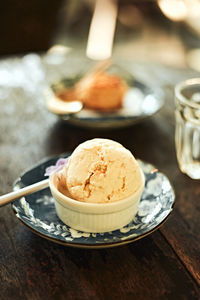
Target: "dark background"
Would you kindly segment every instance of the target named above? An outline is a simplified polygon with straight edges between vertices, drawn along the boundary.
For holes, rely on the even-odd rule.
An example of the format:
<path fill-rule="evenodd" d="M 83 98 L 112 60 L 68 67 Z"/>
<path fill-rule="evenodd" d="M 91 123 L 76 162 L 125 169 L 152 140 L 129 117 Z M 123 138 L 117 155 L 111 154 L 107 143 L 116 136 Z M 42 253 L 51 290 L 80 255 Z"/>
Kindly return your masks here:
<path fill-rule="evenodd" d="M 5 55 L 23 53 L 27 53 L 31 51 L 46 51 L 53 43 L 60 31 L 67 35 L 63 39 L 63 43 L 68 37 L 79 38 L 84 37 L 84 42 L 86 42 L 90 22 L 92 14 L 92 1 L 62 0 L 17 0 L 0 1 L 0 55 Z M 142 13 L 142 18 L 146 20 L 148 19 L 155 23 L 161 20 L 162 22 L 162 26 L 169 26 L 170 22 L 161 13 L 155 1 L 119 1 L 119 7 L 124 7 L 127 5 L 134 5 L 134 7 Z M 120 40 L 125 35 L 130 36 L 133 28 L 125 26 L 118 22 L 117 25 L 117 30 L 116 39 L 118 39 L 118 32 L 121 32 Z M 141 17 L 139 20 L 137 15 L 135 18 L 135 24 L 130 24 L 135 30 L 141 28 Z"/>

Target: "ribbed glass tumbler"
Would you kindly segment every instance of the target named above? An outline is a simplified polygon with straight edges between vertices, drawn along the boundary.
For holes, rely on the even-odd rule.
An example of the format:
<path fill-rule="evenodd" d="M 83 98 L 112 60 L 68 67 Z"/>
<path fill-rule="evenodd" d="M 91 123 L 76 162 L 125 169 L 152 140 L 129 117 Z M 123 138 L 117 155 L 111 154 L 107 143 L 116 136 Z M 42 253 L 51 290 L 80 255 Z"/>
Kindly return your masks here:
<path fill-rule="evenodd" d="M 178 163 L 181 171 L 186 174 L 193 179 L 200 179 L 200 78 L 193 78 L 180 83 L 175 86 L 175 105 L 176 103 L 175 116 L 176 123 L 175 132 L 175 143 Z"/>

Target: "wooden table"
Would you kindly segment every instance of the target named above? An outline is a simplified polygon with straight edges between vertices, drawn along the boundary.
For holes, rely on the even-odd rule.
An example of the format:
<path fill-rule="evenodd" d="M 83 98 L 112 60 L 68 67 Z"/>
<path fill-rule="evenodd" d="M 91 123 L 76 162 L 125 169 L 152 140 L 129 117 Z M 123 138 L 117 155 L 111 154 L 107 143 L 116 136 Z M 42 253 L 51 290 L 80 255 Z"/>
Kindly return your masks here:
<path fill-rule="evenodd" d="M 53 115 L 46 111 L 41 87 L 45 80 L 44 75 L 40 69 L 41 64 L 40 57 L 35 55 L 22 58 L 9 58 L 0 62 L 0 72 L 4 70 L 0 82 L 0 195 L 9 192 L 12 188 L 13 181 L 25 170 L 31 167 L 46 156 L 53 155 L 72 150 L 82 141 L 96 137 L 110 138 L 119 142 L 132 151 L 135 156 L 153 164 L 160 170 L 167 175 L 175 189 L 176 199 L 174 210 L 165 224 L 159 229 L 147 237 L 130 244 L 114 248 L 94 250 L 71 248 L 56 244 L 40 237 L 28 230 L 15 216 L 10 205 L 0 208 L 0 299 L 28 299 L 32 300 L 39 299 L 147 299 L 200 299 L 200 224 L 199 220 L 200 208 L 200 185 L 199 181 L 192 180 L 180 172 L 177 164 L 174 143 L 174 118 L 173 85 L 177 82 L 188 77 L 199 75 L 189 70 L 177 70 L 158 65 L 146 64 L 135 64 L 134 69 L 137 77 L 141 78 L 145 74 L 144 80 L 151 79 L 151 83 L 162 87 L 165 93 L 166 102 L 160 112 L 154 116 L 139 124 L 126 128 L 114 130 L 99 130 L 74 127 L 60 121 Z M 31 66 L 30 62 L 31 56 L 33 62 Z"/>

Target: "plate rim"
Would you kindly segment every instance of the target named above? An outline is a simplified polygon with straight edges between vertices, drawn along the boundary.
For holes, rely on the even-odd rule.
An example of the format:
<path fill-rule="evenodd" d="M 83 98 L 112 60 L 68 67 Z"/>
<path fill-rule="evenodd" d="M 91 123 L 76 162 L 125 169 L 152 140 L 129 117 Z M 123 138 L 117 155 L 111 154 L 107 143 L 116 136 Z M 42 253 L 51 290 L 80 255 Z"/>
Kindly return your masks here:
<path fill-rule="evenodd" d="M 23 220 L 17 216 L 17 212 L 14 207 L 12 204 L 12 209 L 15 215 L 19 221 L 33 233 L 40 237 L 57 244 L 65 246 L 69 246 L 73 248 L 90 249 L 99 249 L 112 248 L 121 246 L 135 242 L 151 234 L 159 229 L 167 220 L 170 216 L 173 210 L 175 201 L 174 201 L 170 211 L 168 214 L 158 225 L 147 232 L 135 237 L 126 240 L 108 243 L 97 244 L 93 244 L 73 243 L 68 241 L 64 241 L 54 238 L 52 238 L 36 230 L 29 225 Z"/>

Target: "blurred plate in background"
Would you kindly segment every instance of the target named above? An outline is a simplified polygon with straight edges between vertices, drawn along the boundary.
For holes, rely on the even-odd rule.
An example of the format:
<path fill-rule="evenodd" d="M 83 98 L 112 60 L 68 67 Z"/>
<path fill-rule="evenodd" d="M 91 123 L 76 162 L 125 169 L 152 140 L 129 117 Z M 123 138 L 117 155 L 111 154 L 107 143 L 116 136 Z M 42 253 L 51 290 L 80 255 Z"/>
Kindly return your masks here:
<path fill-rule="evenodd" d="M 137 80 L 135 80 L 133 76 L 128 73 L 124 73 L 121 77 L 126 81 L 129 87 L 128 91 L 124 97 L 122 106 L 120 109 L 110 112 L 102 112 L 95 110 L 89 109 L 84 106 L 82 110 L 75 114 L 58 114 L 54 112 L 58 117 L 67 122 L 71 124 L 89 128 L 114 128 L 125 127 L 139 122 L 153 115 L 158 112 L 164 103 L 164 94 L 162 90 L 158 88 L 152 88 L 148 86 Z M 48 98 L 65 89 L 73 86 L 81 77 L 81 75 L 76 75 L 64 78 L 59 81 L 52 84 L 50 88 L 45 93 L 48 101 Z"/>

